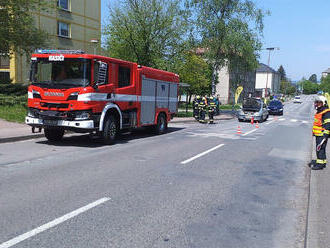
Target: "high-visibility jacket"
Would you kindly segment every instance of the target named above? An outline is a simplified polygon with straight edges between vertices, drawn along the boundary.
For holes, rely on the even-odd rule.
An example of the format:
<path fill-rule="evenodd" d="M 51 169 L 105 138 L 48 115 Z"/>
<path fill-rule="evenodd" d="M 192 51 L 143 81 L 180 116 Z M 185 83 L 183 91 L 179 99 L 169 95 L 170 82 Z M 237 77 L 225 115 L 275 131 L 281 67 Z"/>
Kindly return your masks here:
<path fill-rule="evenodd" d="M 315 114 L 314 118 L 313 131 L 313 135 L 318 136 L 323 136 L 323 134 L 325 134 L 329 135 L 329 130 L 325 129 L 324 126 L 326 124 L 330 123 L 330 119 L 324 119 L 323 121 L 323 115 L 324 115 L 329 112 L 330 112 L 330 108 L 329 110 L 328 108 L 320 112 Z"/>

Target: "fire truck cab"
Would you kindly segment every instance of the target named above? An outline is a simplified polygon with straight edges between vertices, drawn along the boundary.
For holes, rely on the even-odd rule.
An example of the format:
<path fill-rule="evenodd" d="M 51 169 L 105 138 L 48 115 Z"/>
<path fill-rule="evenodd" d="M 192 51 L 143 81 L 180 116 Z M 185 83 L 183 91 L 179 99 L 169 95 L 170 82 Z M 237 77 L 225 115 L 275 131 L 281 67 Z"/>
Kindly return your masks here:
<path fill-rule="evenodd" d="M 130 129 L 145 126 L 151 126 L 159 134 L 166 132 L 167 124 L 177 111 L 177 101 L 179 76 L 173 73 L 138 65 L 135 63 L 102 56 L 87 54 L 79 50 L 39 50 L 32 55 L 30 77 L 31 84 L 28 89 L 28 114 L 24 122 L 34 128 L 43 128 L 46 138 L 50 141 L 60 141 L 66 130 L 82 133 L 98 133 L 106 144 L 113 144 L 117 135 L 122 129 Z"/>

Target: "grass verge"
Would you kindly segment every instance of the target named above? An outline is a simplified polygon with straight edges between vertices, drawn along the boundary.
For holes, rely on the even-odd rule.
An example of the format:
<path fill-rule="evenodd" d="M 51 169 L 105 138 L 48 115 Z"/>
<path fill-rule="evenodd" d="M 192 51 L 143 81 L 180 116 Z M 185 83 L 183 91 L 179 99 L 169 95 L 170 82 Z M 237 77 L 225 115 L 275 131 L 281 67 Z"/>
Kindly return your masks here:
<path fill-rule="evenodd" d="M 175 114 L 175 117 L 193 117 L 193 113 L 191 112 L 179 112 Z"/>
<path fill-rule="evenodd" d="M 27 109 L 26 107 L 19 104 L 14 104 L 16 105 L 0 105 L 0 118 L 5 120 L 13 122 L 24 123 L 26 114 L 27 114 Z"/>

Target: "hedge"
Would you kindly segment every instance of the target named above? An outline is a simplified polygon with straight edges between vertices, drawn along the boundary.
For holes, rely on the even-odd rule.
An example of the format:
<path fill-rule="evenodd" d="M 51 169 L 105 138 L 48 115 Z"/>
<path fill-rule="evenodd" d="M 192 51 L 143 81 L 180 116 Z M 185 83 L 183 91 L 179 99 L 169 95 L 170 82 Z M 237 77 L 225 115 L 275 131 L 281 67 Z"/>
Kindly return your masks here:
<path fill-rule="evenodd" d="M 0 94 L 0 105 L 4 105 L 2 106 L 9 105 L 21 105 L 26 107 L 27 105 L 27 93 L 24 95 L 20 96 L 6 95 Z"/>
<path fill-rule="evenodd" d="M 18 83 L 14 84 L 10 83 L 0 83 L 0 94 L 3 95 L 7 95 L 20 96 L 27 95 L 28 87 L 29 86 Z"/>

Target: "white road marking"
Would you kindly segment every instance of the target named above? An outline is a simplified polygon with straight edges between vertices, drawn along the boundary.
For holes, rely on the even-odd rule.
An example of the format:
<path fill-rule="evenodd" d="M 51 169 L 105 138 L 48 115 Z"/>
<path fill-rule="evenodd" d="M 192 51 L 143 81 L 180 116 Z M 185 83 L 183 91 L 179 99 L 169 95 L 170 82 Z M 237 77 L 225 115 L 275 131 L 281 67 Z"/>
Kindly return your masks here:
<path fill-rule="evenodd" d="M 221 145 L 218 145 L 208 150 L 196 155 L 197 156 L 195 156 L 191 158 L 181 162 L 181 164 L 186 164 L 196 159 L 209 153 L 225 145 L 223 144 L 219 144 Z"/>
<path fill-rule="evenodd" d="M 292 119 L 289 121 L 293 122 L 297 122 L 299 120 L 295 119 Z"/>
<path fill-rule="evenodd" d="M 259 129 L 254 129 L 242 135 L 243 136 L 249 135 L 250 134 L 258 130 Z"/>
<path fill-rule="evenodd" d="M 0 248 L 8 248 L 13 246 L 27 239 L 47 230 L 68 220 L 84 212 L 88 211 L 88 210 L 97 206 L 104 203 L 105 202 L 110 200 L 111 199 L 106 197 L 98 200 L 78 209 L 71 212 L 43 225 L 23 234 L 16 237 L 5 242 L 1 244 L 0 243 Z"/>
<path fill-rule="evenodd" d="M 302 121 L 302 123 L 307 124 L 309 122 L 307 121 Z"/>
<path fill-rule="evenodd" d="M 266 125 L 269 125 L 273 123 L 275 121 L 273 120 L 271 121 L 266 123 Z"/>
<path fill-rule="evenodd" d="M 280 118 L 279 121 L 284 121 L 286 119 L 284 118 Z"/>

